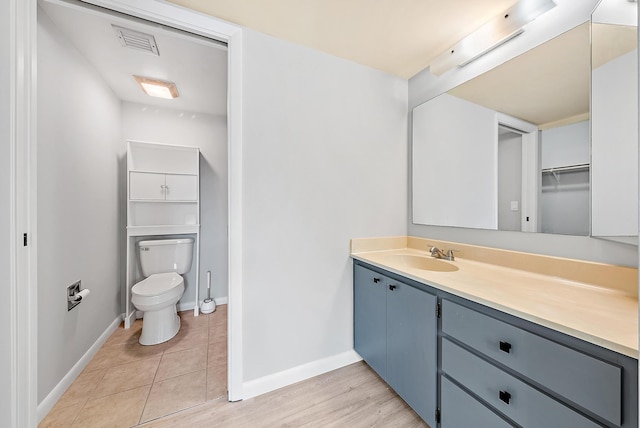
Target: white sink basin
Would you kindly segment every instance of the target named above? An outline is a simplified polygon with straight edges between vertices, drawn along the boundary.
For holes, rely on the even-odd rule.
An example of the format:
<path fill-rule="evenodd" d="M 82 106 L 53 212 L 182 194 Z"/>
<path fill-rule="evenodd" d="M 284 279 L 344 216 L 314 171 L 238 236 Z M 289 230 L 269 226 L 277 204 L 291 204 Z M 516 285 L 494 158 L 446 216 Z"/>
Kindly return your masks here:
<path fill-rule="evenodd" d="M 398 264 L 410 268 L 432 271 L 443 272 L 450 272 L 457 271 L 459 268 L 451 262 L 431 257 L 427 257 L 415 255 L 400 254 L 402 255 L 389 255 L 388 259 L 390 263 Z"/>

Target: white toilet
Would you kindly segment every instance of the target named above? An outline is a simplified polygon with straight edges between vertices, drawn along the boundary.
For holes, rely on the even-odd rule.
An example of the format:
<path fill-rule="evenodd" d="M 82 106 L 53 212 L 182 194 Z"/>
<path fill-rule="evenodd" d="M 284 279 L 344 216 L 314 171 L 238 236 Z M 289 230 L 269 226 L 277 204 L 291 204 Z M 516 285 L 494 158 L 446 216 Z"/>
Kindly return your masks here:
<path fill-rule="evenodd" d="M 180 275 L 189 271 L 191 266 L 194 240 L 190 238 L 172 239 L 139 241 L 138 245 L 140 264 L 145 279 L 135 284 L 132 288 L 132 294 L 131 301 L 137 309 L 144 312 L 142 332 L 138 343 L 144 345 L 154 345 L 167 341 L 176 335 L 180 327 L 180 319 L 177 314 L 176 305 L 185 290 L 183 277 Z"/>

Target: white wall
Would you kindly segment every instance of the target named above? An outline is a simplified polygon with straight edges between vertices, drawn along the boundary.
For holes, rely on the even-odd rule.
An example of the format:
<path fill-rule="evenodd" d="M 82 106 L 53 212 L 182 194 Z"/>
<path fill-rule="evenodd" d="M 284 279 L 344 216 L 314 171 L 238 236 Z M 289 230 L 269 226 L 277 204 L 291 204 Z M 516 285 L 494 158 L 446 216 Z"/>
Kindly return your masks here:
<path fill-rule="evenodd" d="M 412 223 L 412 219 L 408 217 L 408 233 L 411 235 L 535 253 L 630 266 L 638 266 L 638 250 L 636 246 L 585 237 L 544 234 L 443 227 L 416 225 Z M 564 0 L 556 2 L 558 6 L 533 22 L 522 35 L 464 67 L 439 77 L 432 76 L 426 68 L 409 80 L 409 110 L 445 92 L 459 84 L 476 76 L 590 19 L 590 15 L 598 0 L 579 2 Z"/>
<path fill-rule="evenodd" d="M 4 141 L 0 146 L 0 243 L 0 276 L 0 282 L 5 285 L 5 294 L 12 286 L 10 274 L 11 269 L 10 250 L 11 241 L 10 230 L 10 212 L 15 207 L 10 206 L 11 177 L 10 164 L 10 154 L 11 122 L 10 93 L 13 89 L 10 84 L 10 69 L 15 66 L 10 59 L 10 27 L 10 10 L 11 2 L 3 1 L 0 5 L 0 141 Z M 0 426 L 11 427 L 12 410 L 11 405 L 11 354 L 15 350 L 11 343 L 11 323 L 10 300 L 5 297 L 0 304 L 0 368 Z"/>
<path fill-rule="evenodd" d="M 592 118 L 592 155 L 593 163 L 592 170 L 593 184 L 592 197 L 593 215 L 592 220 L 593 234 L 597 236 L 634 236 L 638 234 L 638 83 L 638 55 L 636 51 L 632 51 L 595 69 L 592 75 L 593 86 L 592 93 L 593 105 Z"/>
<path fill-rule="evenodd" d="M 206 272 L 211 270 L 212 280 L 212 298 L 228 297 L 227 234 L 228 176 L 227 171 L 227 121 L 225 116 L 216 116 L 208 114 L 163 109 L 126 102 L 122 102 L 122 135 L 124 140 L 135 140 L 187 146 L 195 146 L 201 149 L 200 166 L 200 195 L 201 243 L 200 266 L 200 292 L 201 301 L 206 295 Z M 195 297 L 195 288 L 188 285 L 180 303 L 193 304 Z M 195 284 L 195 268 L 185 275 L 187 284 Z M 122 192 L 127 192 L 123 186 Z"/>
<path fill-rule="evenodd" d="M 590 141 L 589 128 L 590 124 L 588 120 L 564 126 L 549 129 L 541 131 L 540 135 L 541 167 L 542 169 L 590 163 Z"/>
<path fill-rule="evenodd" d="M 407 81 L 357 64 L 244 29 L 243 126 L 243 338 L 244 380 L 249 381 L 353 349 L 352 263 L 349 257 L 349 239 L 356 237 L 406 234 L 407 198 Z"/>
<path fill-rule="evenodd" d="M 415 108 L 413 112 L 413 160 L 412 164 L 413 202 L 413 222 L 443 226 L 459 226 L 488 229 L 497 229 L 498 216 L 497 211 L 497 142 L 498 136 L 497 113 L 493 110 L 448 94 L 443 94 Z"/>
<path fill-rule="evenodd" d="M 42 401 L 105 330 L 121 314 L 119 265 L 118 252 L 122 234 L 118 208 L 121 202 L 119 160 L 125 149 L 120 132 L 120 102 L 81 55 L 74 50 L 44 13 L 38 12 L 38 224 L 39 237 L 38 258 L 38 402 Z M 91 295 L 72 311 L 67 312 L 66 287 L 77 280 L 82 280 L 82 287 L 91 289 Z"/>

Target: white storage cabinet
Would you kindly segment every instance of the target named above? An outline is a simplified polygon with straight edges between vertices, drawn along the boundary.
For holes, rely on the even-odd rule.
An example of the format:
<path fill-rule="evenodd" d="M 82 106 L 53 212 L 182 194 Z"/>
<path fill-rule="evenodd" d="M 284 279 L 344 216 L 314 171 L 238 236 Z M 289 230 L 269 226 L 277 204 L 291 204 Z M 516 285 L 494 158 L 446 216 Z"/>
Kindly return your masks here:
<path fill-rule="evenodd" d="M 152 238 L 169 235 L 195 235 L 195 299 L 194 315 L 198 316 L 199 286 L 199 233 L 200 229 L 199 188 L 199 148 L 134 141 L 128 141 L 127 148 L 127 237 L 126 313 L 125 326 L 128 327 L 135 318 L 135 309 L 130 300 L 131 288 L 138 279 L 135 260 L 136 254 L 135 241 L 143 236 Z"/>

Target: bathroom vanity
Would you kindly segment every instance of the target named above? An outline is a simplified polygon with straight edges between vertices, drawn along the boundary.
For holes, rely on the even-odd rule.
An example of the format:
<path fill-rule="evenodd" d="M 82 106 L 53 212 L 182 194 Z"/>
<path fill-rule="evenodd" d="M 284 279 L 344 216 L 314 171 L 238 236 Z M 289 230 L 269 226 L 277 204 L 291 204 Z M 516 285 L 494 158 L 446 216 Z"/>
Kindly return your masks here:
<path fill-rule="evenodd" d="M 431 427 L 599 427 L 638 427 L 638 384 L 637 269 L 520 253 L 424 239 L 402 237 L 351 241 L 354 261 L 354 345 L 357 352 Z M 455 261 L 432 259 L 427 249 L 431 246 L 460 249 Z"/>

